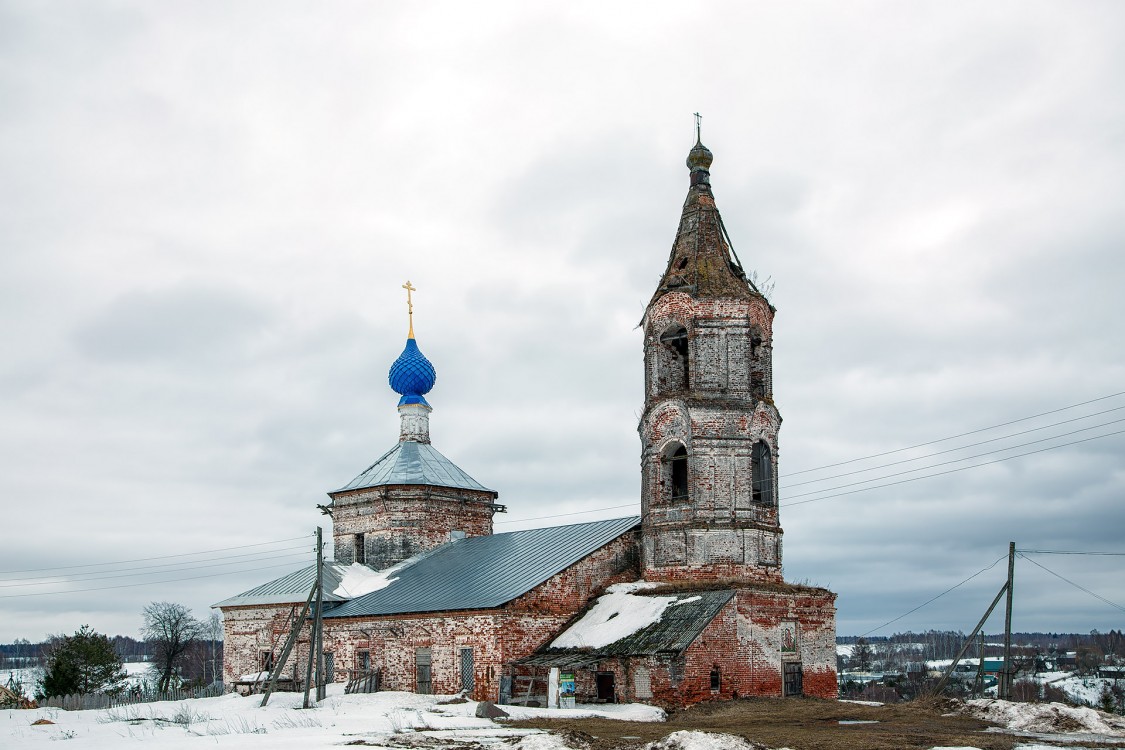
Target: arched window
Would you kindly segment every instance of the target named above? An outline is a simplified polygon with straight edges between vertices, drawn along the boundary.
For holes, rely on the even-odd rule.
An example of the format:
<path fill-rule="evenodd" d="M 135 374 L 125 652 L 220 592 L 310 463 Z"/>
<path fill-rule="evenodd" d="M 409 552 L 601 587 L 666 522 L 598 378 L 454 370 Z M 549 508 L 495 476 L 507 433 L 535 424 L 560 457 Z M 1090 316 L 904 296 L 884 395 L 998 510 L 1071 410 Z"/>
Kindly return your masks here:
<path fill-rule="evenodd" d="M 666 378 L 666 387 L 675 390 L 685 390 L 689 388 L 690 374 L 688 331 L 684 326 L 676 324 L 665 331 L 660 337 L 660 341 L 669 351 L 669 356 L 661 358 L 668 362 L 669 373 Z"/>
<path fill-rule="evenodd" d="M 666 501 L 677 501 L 687 499 L 689 495 L 688 454 L 685 446 L 678 442 L 673 442 L 663 451 L 662 483 L 663 487 L 661 494 Z"/>
<path fill-rule="evenodd" d="M 752 498 L 754 503 L 767 506 L 775 505 L 774 490 L 774 475 L 772 461 L 772 455 L 769 445 L 763 441 L 759 441 L 753 446 L 751 461 L 752 485 Z"/>

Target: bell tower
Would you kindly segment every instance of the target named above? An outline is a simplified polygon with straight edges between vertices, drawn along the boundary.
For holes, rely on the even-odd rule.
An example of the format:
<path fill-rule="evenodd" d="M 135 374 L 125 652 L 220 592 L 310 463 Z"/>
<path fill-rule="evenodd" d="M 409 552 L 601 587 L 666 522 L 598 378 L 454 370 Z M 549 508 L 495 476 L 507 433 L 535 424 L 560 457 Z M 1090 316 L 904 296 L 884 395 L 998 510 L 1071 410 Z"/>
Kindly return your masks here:
<path fill-rule="evenodd" d="M 782 533 L 778 517 L 776 469 L 781 418 L 772 398 L 772 325 L 775 309 L 747 277 L 731 245 L 709 184 L 713 154 L 700 141 L 697 123 L 697 141 L 687 158 L 691 182 L 666 270 L 644 314 L 645 404 L 639 427 L 641 443 L 644 578 L 654 581 L 695 580 L 740 580 L 781 581 Z"/>

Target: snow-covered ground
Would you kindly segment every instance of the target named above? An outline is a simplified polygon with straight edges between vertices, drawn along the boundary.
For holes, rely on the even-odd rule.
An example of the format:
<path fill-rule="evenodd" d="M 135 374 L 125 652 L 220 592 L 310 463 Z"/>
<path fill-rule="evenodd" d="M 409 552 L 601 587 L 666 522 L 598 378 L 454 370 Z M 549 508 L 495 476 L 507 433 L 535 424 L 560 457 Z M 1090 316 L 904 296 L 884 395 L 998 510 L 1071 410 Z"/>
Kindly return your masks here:
<path fill-rule="evenodd" d="M 42 746 L 54 741 L 67 740 L 67 747 L 108 750 L 143 742 L 146 750 L 175 750 L 211 747 L 311 750 L 335 748 L 352 743 L 377 748 L 402 748 L 456 741 L 458 747 L 504 750 L 574 750 L 562 737 L 476 717 L 477 702 L 453 702 L 447 697 L 388 692 L 365 695 L 342 695 L 341 686 L 330 686 L 328 698 L 313 709 L 301 710 L 301 694 L 276 693 L 265 708 L 260 708 L 261 696 L 242 697 L 232 694 L 215 698 L 135 705 L 116 709 L 80 711 L 50 709 L 0 711 L 0 746 L 6 750 Z M 1055 704 L 1015 704 L 999 701 L 971 701 L 966 710 L 1018 731 L 1046 733 L 1055 738 L 1065 729 L 1070 739 L 1077 737 L 1125 743 L 1125 719 L 1088 709 L 1075 709 Z M 595 716 L 621 720 L 659 722 L 666 718 L 662 710 L 639 704 L 559 709 L 504 707 L 514 718 L 547 717 L 574 718 Z M 679 731 L 646 746 L 646 750 L 757 750 L 764 747 L 733 736 L 707 732 Z M 1040 750 L 1044 744 L 1024 744 L 1019 750 Z M 1046 740 L 1038 735 L 1029 739 Z"/>
<path fill-rule="evenodd" d="M 360 739 L 371 747 L 404 747 L 403 741 L 425 735 L 514 750 L 565 750 L 569 747 L 559 738 L 539 731 L 507 726 L 475 717 L 476 702 L 449 703 L 450 698 L 390 692 L 361 695 L 342 695 L 342 686 L 330 686 L 328 698 L 315 708 L 301 711 L 302 694 L 276 693 L 265 708 L 259 707 L 261 696 L 241 697 L 233 693 L 215 698 L 145 704 L 104 710 L 72 711 L 49 709 L 0 711 L 0 748 L 27 748 L 62 739 L 74 742 L 67 747 L 111 750 L 136 741 L 145 743 L 146 750 L 170 750 L 218 746 L 236 748 L 334 748 Z M 664 711 L 648 706 L 629 703 L 561 711 L 568 718 L 595 716 L 633 721 L 664 721 Z M 560 710 L 504 707 L 514 717 L 560 715 Z M 33 724 L 43 718 L 52 723 Z"/>

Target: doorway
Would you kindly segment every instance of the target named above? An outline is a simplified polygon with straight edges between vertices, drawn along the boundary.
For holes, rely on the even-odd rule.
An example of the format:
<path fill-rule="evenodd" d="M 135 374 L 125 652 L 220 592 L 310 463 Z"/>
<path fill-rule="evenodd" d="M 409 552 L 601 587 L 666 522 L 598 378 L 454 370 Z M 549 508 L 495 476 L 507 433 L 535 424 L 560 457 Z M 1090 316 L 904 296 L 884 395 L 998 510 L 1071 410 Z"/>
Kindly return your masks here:
<path fill-rule="evenodd" d="M 611 672 L 599 672 L 595 674 L 595 681 L 598 702 L 615 703 L 615 674 Z"/>

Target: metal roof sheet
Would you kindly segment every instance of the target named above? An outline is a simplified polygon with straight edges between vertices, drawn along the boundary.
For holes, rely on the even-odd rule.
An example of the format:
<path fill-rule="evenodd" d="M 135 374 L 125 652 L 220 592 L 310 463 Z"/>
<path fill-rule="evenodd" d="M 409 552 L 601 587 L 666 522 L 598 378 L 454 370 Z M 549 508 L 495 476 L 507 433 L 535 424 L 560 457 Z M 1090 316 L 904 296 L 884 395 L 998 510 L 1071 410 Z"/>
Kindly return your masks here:
<path fill-rule="evenodd" d="M 633 517 L 459 539 L 445 544 L 399 571 L 397 580 L 384 589 L 357 598 L 326 613 L 324 617 L 373 616 L 497 607 L 523 594 L 638 525 L 641 518 Z"/>
<path fill-rule="evenodd" d="M 494 492 L 479 483 L 429 444 L 412 441 L 402 441 L 395 446 L 349 483 L 335 492 L 390 485 L 426 485 L 466 489 L 487 492 Z"/>
<path fill-rule="evenodd" d="M 686 649 L 734 596 L 734 591 L 728 590 L 711 591 L 691 591 L 678 593 L 678 600 L 665 608 L 659 620 L 624 638 L 597 649 L 557 648 L 543 648 L 520 662 L 537 665 L 556 665 L 580 660 L 586 662 L 621 656 L 652 655 L 659 653 L 679 653 Z M 643 596 L 645 592 L 636 592 L 636 596 Z"/>
<path fill-rule="evenodd" d="M 214 607 L 263 605 L 270 604 L 299 603 L 305 600 L 315 581 L 316 575 L 316 565 L 314 564 L 212 605 Z M 339 602 L 347 600 L 332 593 L 339 585 L 347 566 L 331 562 L 324 562 L 324 602 Z"/>

